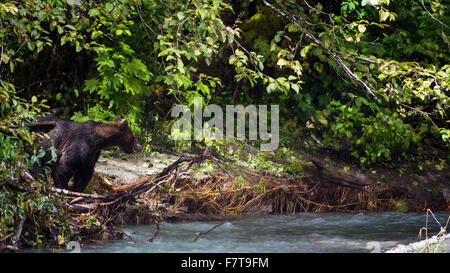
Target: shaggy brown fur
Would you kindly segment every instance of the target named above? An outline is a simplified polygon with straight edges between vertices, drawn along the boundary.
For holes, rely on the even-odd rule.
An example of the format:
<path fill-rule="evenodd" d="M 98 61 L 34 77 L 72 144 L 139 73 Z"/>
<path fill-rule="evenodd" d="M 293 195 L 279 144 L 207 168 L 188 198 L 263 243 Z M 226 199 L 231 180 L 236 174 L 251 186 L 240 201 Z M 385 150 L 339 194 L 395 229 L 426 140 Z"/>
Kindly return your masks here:
<path fill-rule="evenodd" d="M 41 167 L 51 161 L 51 156 L 50 147 L 55 147 L 57 151 L 57 161 L 51 164 L 52 174 L 56 187 L 67 189 L 70 178 L 74 176 L 73 191 L 83 192 L 92 177 L 95 165 L 100 155 L 102 149 L 114 146 L 119 146 L 125 153 L 138 153 L 142 147 L 138 143 L 135 135 L 128 125 L 127 121 L 120 122 L 120 117 L 116 117 L 115 121 L 103 123 L 91 121 L 80 123 L 66 120 L 52 116 L 40 118 L 36 122 L 54 122 L 55 128 L 49 132 L 49 138 L 43 140 L 39 147 L 46 152 L 45 156 L 40 159 L 41 166 L 35 166 L 32 174 L 37 175 L 43 173 Z"/>

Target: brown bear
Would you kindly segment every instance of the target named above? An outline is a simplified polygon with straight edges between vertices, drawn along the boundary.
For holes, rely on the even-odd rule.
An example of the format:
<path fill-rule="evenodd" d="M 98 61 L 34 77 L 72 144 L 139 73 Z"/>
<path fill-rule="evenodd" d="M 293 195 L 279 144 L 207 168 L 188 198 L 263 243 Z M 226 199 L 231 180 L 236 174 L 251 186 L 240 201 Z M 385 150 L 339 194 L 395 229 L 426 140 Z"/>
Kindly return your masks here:
<path fill-rule="evenodd" d="M 37 119 L 35 123 L 53 123 L 56 127 L 48 133 L 49 137 L 42 139 L 38 149 L 43 149 L 46 153 L 40 160 L 41 166 L 34 166 L 32 173 L 33 175 L 44 174 L 41 167 L 50 162 L 51 162 L 52 156 L 50 151 L 52 146 L 56 148 L 57 154 L 56 162 L 50 163 L 54 183 L 57 188 L 68 189 L 68 183 L 71 177 L 74 176 L 73 186 L 72 190 L 78 192 L 82 192 L 88 184 L 93 174 L 95 165 L 100 155 L 102 149 L 114 146 L 119 146 L 121 150 L 127 153 L 139 153 L 142 147 L 138 142 L 134 133 L 130 128 L 126 119 L 122 123 L 120 117 L 116 117 L 115 122 L 107 122 L 103 123 L 99 122 L 89 121 L 83 123 L 66 120 L 53 116 L 45 116 Z"/>

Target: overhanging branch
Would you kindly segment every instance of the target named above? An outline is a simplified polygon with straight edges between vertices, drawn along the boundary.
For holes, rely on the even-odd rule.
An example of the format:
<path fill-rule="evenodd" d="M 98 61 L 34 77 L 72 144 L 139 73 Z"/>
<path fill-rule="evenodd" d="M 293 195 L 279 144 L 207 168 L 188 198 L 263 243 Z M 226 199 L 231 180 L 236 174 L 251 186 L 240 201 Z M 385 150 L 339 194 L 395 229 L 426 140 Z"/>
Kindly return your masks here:
<path fill-rule="evenodd" d="M 375 92 L 371 89 L 369 85 L 360 78 L 344 63 L 342 59 L 331 50 L 325 46 L 322 42 L 311 33 L 307 30 L 300 20 L 295 16 L 291 14 L 285 8 L 285 11 L 281 11 L 265 0 L 263 0 L 263 3 L 278 14 L 286 18 L 296 25 L 301 26 L 303 30 L 303 34 L 309 39 L 318 45 L 341 67 L 348 77 L 354 80 L 360 84 L 364 88 L 365 92 L 369 94 L 374 97 L 376 97 Z"/>

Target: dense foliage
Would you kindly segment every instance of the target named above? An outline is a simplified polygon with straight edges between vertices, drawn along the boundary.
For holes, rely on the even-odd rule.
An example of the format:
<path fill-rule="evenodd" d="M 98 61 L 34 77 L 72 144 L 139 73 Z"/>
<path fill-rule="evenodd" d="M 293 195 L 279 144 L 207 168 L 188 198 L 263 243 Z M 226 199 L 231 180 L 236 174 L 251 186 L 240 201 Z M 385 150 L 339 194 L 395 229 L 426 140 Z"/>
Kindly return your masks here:
<path fill-rule="evenodd" d="M 449 6 L 443 1 L 406 0 L 282 1 L 230 1 L 208 0 L 184 1 L 137 0 L 104 1 L 56 0 L 8 0 L 0 2 L 0 177 L 1 181 L 17 179 L 22 170 L 34 159 L 23 152 L 26 147 L 32 147 L 32 137 L 25 129 L 11 130 L 5 126 L 30 122 L 39 112 L 51 110 L 74 120 L 112 120 L 115 115 L 123 115 L 146 143 L 169 134 L 171 121 L 168 114 L 175 103 L 193 104 L 194 97 L 202 96 L 205 104 L 279 104 L 284 146 L 290 143 L 306 145 L 312 140 L 316 146 L 344 152 L 362 164 L 433 160 L 442 163 L 447 161 L 450 136 L 448 109 L 449 105 L 450 45 L 448 38 L 450 31 Z M 21 218 L 4 215 L 2 203 L 2 237 L 7 235 Z M 6 201 L 6 190 L 2 187 L 0 202 Z M 26 197 L 17 197 L 14 202 L 25 202 Z"/>
<path fill-rule="evenodd" d="M 136 130 L 145 131 L 168 127 L 164 118 L 174 102 L 186 102 L 192 106 L 194 96 L 203 96 L 206 102 L 223 103 L 281 103 L 285 125 L 290 123 L 290 134 L 307 136 L 311 134 L 324 144 L 337 143 L 335 149 L 347 149 L 363 163 L 405 158 L 406 153 L 422 150 L 424 144 L 442 148 L 448 142 L 449 130 L 447 125 L 449 54 L 447 6 L 439 1 L 312 1 L 244 1 L 234 2 L 205 0 L 199 1 L 7 1 L 1 4 L 1 72 L 2 92 L 18 92 L 20 98 L 30 102 L 42 101 L 53 108 L 63 107 L 65 115 L 79 121 L 88 119 L 109 120 L 117 113 L 130 120 Z"/>

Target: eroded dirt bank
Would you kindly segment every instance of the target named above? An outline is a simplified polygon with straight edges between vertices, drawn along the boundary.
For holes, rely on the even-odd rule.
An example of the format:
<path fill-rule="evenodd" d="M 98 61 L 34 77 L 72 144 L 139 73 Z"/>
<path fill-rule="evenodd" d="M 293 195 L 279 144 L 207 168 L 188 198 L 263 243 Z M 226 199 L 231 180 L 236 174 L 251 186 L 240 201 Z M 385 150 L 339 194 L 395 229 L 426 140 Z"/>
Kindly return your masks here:
<path fill-rule="evenodd" d="M 297 163 L 302 165 L 303 176 L 288 173 L 275 174 L 265 168 L 253 168 L 247 165 L 234 162 L 230 163 L 220 163 L 210 159 L 200 164 L 194 164 L 186 173 L 175 174 L 175 178 L 167 181 L 127 202 L 125 210 L 118 212 L 121 223 L 152 223 L 157 218 L 166 221 L 187 221 L 218 220 L 228 218 L 275 213 L 316 212 L 362 212 L 385 211 L 423 211 L 429 208 L 433 210 L 450 210 L 450 182 L 448 169 L 424 172 L 420 175 L 400 174 L 395 170 L 384 168 L 374 168 L 370 170 L 364 170 L 345 162 L 340 162 L 323 153 Z M 98 194 L 107 194 L 110 190 L 124 189 L 143 179 L 150 178 L 159 173 L 166 167 L 179 159 L 176 154 L 156 153 L 146 156 L 129 156 L 121 154 L 105 153 L 96 165 L 96 171 L 91 190 Z M 179 169 L 187 167 L 180 164 Z"/>
<path fill-rule="evenodd" d="M 181 154 L 153 152 L 149 155 L 128 155 L 112 151 L 105 151 L 97 163 L 94 177 L 84 193 L 72 192 L 55 188 L 50 185 L 41 194 L 46 198 L 58 198 L 62 201 L 57 205 L 65 211 L 71 231 L 70 239 L 85 243 L 102 243 L 109 239 L 123 239 L 125 235 L 119 227 L 123 224 L 155 224 L 158 228 L 160 222 L 201 221 L 219 221 L 223 223 L 234 218 L 268 214 L 307 212 L 358 212 L 403 211 L 450 210 L 450 177 L 448 167 L 424 172 L 405 168 L 402 176 L 397 170 L 382 168 L 363 169 L 344 161 L 337 160 L 328 154 L 289 156 L 277 156 L 273 154 L 243 154 L 219 160 L 208 147 L 202 152 L 191 154 L 185 153 Z M 12 181 L 7 185 L 20 192 L 34 192 L 33 181 L 25 178 L 18 183 Z M 65 244 L 58 237 L 55 244 L 60 247 Z M 159 228 L 153 238 L 147 239 L 151 241 L 158 236 Z"/>

